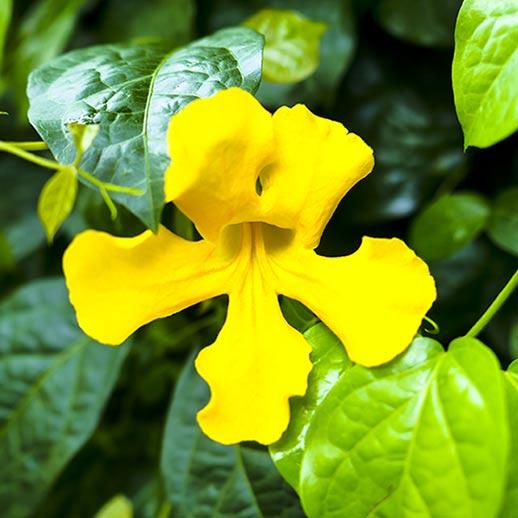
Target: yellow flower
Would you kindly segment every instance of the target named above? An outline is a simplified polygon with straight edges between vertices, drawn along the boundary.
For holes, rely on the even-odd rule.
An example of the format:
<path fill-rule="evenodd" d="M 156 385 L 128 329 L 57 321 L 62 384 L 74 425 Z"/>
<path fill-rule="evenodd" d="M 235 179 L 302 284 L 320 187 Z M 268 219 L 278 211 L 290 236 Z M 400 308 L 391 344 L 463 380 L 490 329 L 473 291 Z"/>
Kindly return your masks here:
<path fill-rule="evenodd" d="M 221 294 L 229 294 L 228 317 L 215 343 L 201 351 L 195 365 L 211 389 L 211 400 L 198 414 L 199 425 L 210 438 L 226 444 L 252 439 L 268 445 L 279 438 L 289 422 L 289 397 L 305 393 L 310 366 L 310 348 L 302 336 L 285 322 L 277 301 L 280 294 L 296 299 L 312 310 L 342 341 L 352 361 L 371 367 L 391 360 L 408 346 L 436 296 L 435 287 L 426 265 L 399 239 L 364 238 L 358 251 L 348 257 L 332 258 L 320 257 L 314 252 L 325 226 L 344 194 L 373 169 L 372 150 L 357 136 L 348 132 L 341 124 L 315 116 L 303 105 L 279 108 L 272 116 L 249 94 L 233 87 L 206 99 L 194 101 L 171 119 L 168 135 L 169 150 L 173 160 L 166 174 L 166 200 L 173 201 L 195 224 L 203 240 L 196 242 L 184 240 L 162 226 L 156 235 L 148 231 L 134 238 L 120 238 L 98 231 L 86 231 L 76 237 L 64 255 L 64 270 L 70 294 L 81 328 L 94 339 L 107 344 L 119 344 L 140 326 Z"/>

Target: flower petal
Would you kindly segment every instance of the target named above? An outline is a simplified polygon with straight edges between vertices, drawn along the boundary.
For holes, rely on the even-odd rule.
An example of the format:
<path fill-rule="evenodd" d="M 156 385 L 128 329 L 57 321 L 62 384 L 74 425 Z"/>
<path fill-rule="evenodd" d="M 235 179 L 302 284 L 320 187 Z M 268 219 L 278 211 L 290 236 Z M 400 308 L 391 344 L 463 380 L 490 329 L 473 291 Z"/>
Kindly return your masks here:
<path fill-rule="evenodd" d="M 157 235 L 147 231 L 133 238 L 118 238 L 103 232 L 85 231 L 75 238 L 64 255 L 63 266 L 71 301 L 76 311 L 79 324 L 85 333 L 101 342 L 114 345 L 121 343 L 139 327 L 155 319 L 170 315 L 196 303 L 223 293 L 227 277 L 224 265 L 215 257 L 213 245 L 203 241 L 193 242 L 182 239 L 161 226 Z"/>
<path fill-rule="evenodd" d="M 387 362 L 403 351 L 411 342 L 424 316 L 436 298 L 435 284 L 425 263 L 399 239 L 383 239 L 364 237 L 360 248 L 350 256 L 338 258 L 321 257 L 308 250 L 292 248 L 278 253 L 275 258 L 280 292 L 305 304 L 341 339 L 352 361 L 367 366 L 374 366 Z"/>
<path fill-rule="evenodd" d="M 342 124 L 316 116 L 303 105 L 298 105 L 292 108 L 282 107 L 273 114 L 274 131 L 276 142 L 276 162 L 261 174 L 263 189 L 261 199 L 267 216 L 264 220 L 273 225 L 296 230 L 299 241 L 306 247 L 315 248 L 326 225 L 341 199 L 355 184 L 372 170 L 374 162 L 372 149 L 368 146 L 356 135 L 348 132 Z"/>
<path fill-rule="evenodd" d="M 253 439 L 263 444 L 269 444 L 279 439 L 289 422 L 289 397 L 304 394 L 307 386 L 307 377 L 311 369 L 309 357 L 310 347 L 301 335 L 286 323 L 280 310 L 276 294 L 263 289 L 259 273 L 252 272 L 240 291 L 231 293 L 226 322 L 215 343 L 201 351 L 196 361 L 197 370 L 210 386 L 211 398 L 207 406 L 198 413 L 198 421 L 203 431 L 214 440 L 226 444 Z"/>
<path fill-rule="evenodd" d="M 219 92 L 210 98 L 193 101 L 171 119 L 168 134 L 169 151 L 173 161 L 166 173 L 166 201 L 173 201 L 194 223 L 202 236 L 215 242 L 221 229 L 229 224 L 256 220 L 260 209 L 259 197 L 256 191 L 256 182 L 262 168 L 272 160 L 273 146 L 272 117 L 251 94 L 237 88 L 233 88 Z"/>

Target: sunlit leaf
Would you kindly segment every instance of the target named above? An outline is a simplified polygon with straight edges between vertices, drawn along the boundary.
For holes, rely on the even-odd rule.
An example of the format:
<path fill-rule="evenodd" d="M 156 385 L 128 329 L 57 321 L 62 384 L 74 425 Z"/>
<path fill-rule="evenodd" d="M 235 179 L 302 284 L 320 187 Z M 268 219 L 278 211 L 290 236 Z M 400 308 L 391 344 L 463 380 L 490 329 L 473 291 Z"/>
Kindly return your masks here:
<path fill-rule="evenodd" d="M 326 29 L 326 24 L 312 21 L 294 11 L 271 9 L 264 9 L 245 21 L 244 25 L 264 35 L 265 43 L 263 58 L 263 78 L 274 83 L 293 83 L 301 81 L 311 75 L 319 65 L 319 52 L 320 40 Z"/>
<path fill-rule="evenodd" d="M 97 344 L 83 334 L 77 327 L 73 310 L 67 301 L 67 293 L 63 280 L 51 279 L 32 283 L 17 291 L 0 305 L 0 449 L 0 508 L 5 516 L 29 516 L 62 469 L 89 437 L 97 425 L 101 412 L 117 378 L 120 366 L 127 352 L 127 346 L 111 348 Z"/>
<path fill-rule="evenodd" d="M 0 0 L 0 69 L 3 63 L 4 45 L 7 32 L 8 31 L 12 13 L 12 0 Z"/>
<path fill-rule="evenodd" d="M 518 2 L 514 0 L 465 0 L 459 14 L 455 32 L 455 51 L 452 74 L 456 108 L 458 116 L 464 132 L 465 146 L 488 147 L 512 134 L 518 127 L 518 80 Z"/>
<path fill-rule="evenodd" d="M 67 125 L 70 132 L 75 146 L 77 151 L 82 155 L 92 144 L 99 132 L 99 125 L 86 125 L 78 123 L 71 123 Z"/>
<path fill-rule="evenodd" d="M 247 28 L 235 28 L 219 32 L 179 50 L 169 51 L 160 46 L 151 44 L 111 45 L 82 49 L 61 56 L 32 74 L 29 86 L 30 120 L 61 163 L 73 163 L 76 150 L 66 133 L 65 124 L 74 121 L 84 124 L 99 124 L 100 133 L 83 157 L 82 168 L 102 181 L 146 191 L 144 196 L 132 196 L 125 193 L 113 193 L 113 198 L 139 217 L 149 227 L 156 230 L 164 202 L 163 174 L 170 160 L 167 151 L 165 132 L 171 116 L 195 98 L 208 97 L 220 89 L 237 86 L 254 92 L 260 80 L 263 37 Z"/>
<path fill-rule="evenodd" d="M 38 214 L 47 235 L 49 242 L 51 242 L 62 223 L 68 217 L 72 210 L 77 196 L 77 185 L 78 183 L 75 168 L 70 166 L 64 166 L 51 176 L 43 188 L 38 201 Z"/>
<path fill-rule="evenodd" d="M 123 495 L 116 495 L 103 506 L 96 514 L 94 518 L 133 518 L 133 507 L 131 502 L 128 498 Z"/>
<path fill-rule="evenodd" d="M 504 250 L 514 255 L 518 255 L 518 187 L 514 187 L 501 192 L 494 201 L 493 204 L 489 221 L 488 232 L 489 236 L 495 244 Z"/>
<path fill-rule="evenodd" d="M 435 261 L 449 257 L 466 245 L 478 236 L 486 226 L 489 216 L 490 209 L 483 197 L 475 193 L 465 192 L 443 196 L 420 212 L 413 221 L 410 228 L 410 244 L 417 254 L 427 261 Z"/>

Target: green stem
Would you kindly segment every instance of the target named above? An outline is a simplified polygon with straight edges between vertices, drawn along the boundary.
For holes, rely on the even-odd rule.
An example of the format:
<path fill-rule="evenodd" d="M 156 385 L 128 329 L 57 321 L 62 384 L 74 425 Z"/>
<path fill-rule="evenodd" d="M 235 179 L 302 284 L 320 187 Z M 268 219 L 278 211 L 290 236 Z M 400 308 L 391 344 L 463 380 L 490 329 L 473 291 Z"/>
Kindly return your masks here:
<path fill-rule="evenodd" d="M 56 162 L 35 155 L 10 143 L 6 142 L 0 141 L 0 151 L 5 151 L 28 161 L 43 167 L 54 170 L 58 169 L 62 166 Z"/>
<path fill-rule="evenodd" d="M 78 174 L 100 189 L 102 188 L 106 191 L 118 192 L 138 196 L 145 193 L 141 190 L 133 188 L 121 186 L 109 183 L 102 182 L 102 181 L 97 179 L 97 178 L 86 171 L 79 169 Z"/>
<path fill-rule="evenodd" d="M 509 297 L 518 285 L 518 270 L 517 270 L 484 313 L 469 331 L 466 336 L 475 337 L 481 332 Z"/>
<path fill-rule="evenodd" d="M 49 149 L 47 144 L 42 141 L 32 141 L 28 142 L 4 142 L 4 144 L 11 145 L 23 150 L 30 151 L 44 151 Z"/>

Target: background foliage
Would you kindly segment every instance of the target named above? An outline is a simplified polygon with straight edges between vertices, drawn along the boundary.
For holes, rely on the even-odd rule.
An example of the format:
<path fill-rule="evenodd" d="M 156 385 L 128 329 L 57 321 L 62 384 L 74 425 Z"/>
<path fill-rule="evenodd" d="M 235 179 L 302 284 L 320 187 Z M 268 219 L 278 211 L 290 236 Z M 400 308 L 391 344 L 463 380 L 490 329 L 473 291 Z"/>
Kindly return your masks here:
<path fill-rule="evenodd" d="M 455 32 L 461 0 L 248 0 L 0 0 L 0 44 L 5 41 L 2 80 L 0 135 L 3 141 L 46 140 L 55 159 L 76 169 L 59 167 L 50 198 L 39 202 L 40 217 L 46 225 L 48 243 L 37 213 L 39 195 L 51 171 L 3 153 L 0 159 L 0 510 L 6 518 L 74 516 L 210 517 L 390 516 L 510 516 L 518 506 L 518 366 L 510 362 L 518 356 L 518 296 L 513 296 L 479 336 L 487 346 L 471 338 L 456 339 L 446 353 L 442 347 L 467 332 L 516 269 L 518 252 L 518 208 L 517 86 L 518 10 L 514 1 L 465 0 Z M 292 401 L 293 419 L 287 434 L 269 451 L 254 444 L 223 447 L 203 436 L 193 417 L 209 395 L 192 367 L 193 351 L 213 341 L 225 317 L 225 300 L 217 300 L 147 326 L 117 350 L 93 343 L 77 329 L 61 276 L 61 254 L 75 234 L 87 227 L 130 236 L 161 221 L 184 237 L 193 237 L 192 225 L 171 206 L 163 208 L 162 175 L 168 161 L 163 138 L 167 117 L 195 98 L 235 84 L 254 92 L 268 108 L 302 102 L 319 114 L 342 122 L 375 149 L 376 170 L 346 197 L 327 228 L 319 252 L 339 256 L 357 249 L 362 235 L 403 237 L 430 265 L 440 294 L 430 314 L 441 330 L 432 338 L 425 328 L 405 354 L 378 370 L 351 365 L 337 339 L 297 303 L 281 301 L 288 320 L 311 341 L 314 365 L 307 396 Z M 81 148 L 70 134 L 69 122 L 99 125 L 94 140 Z M 116 202 L 117 217 L 113 220 L 101 194 Z M 261 54 L 266 39 L 261 81 Z"/>

